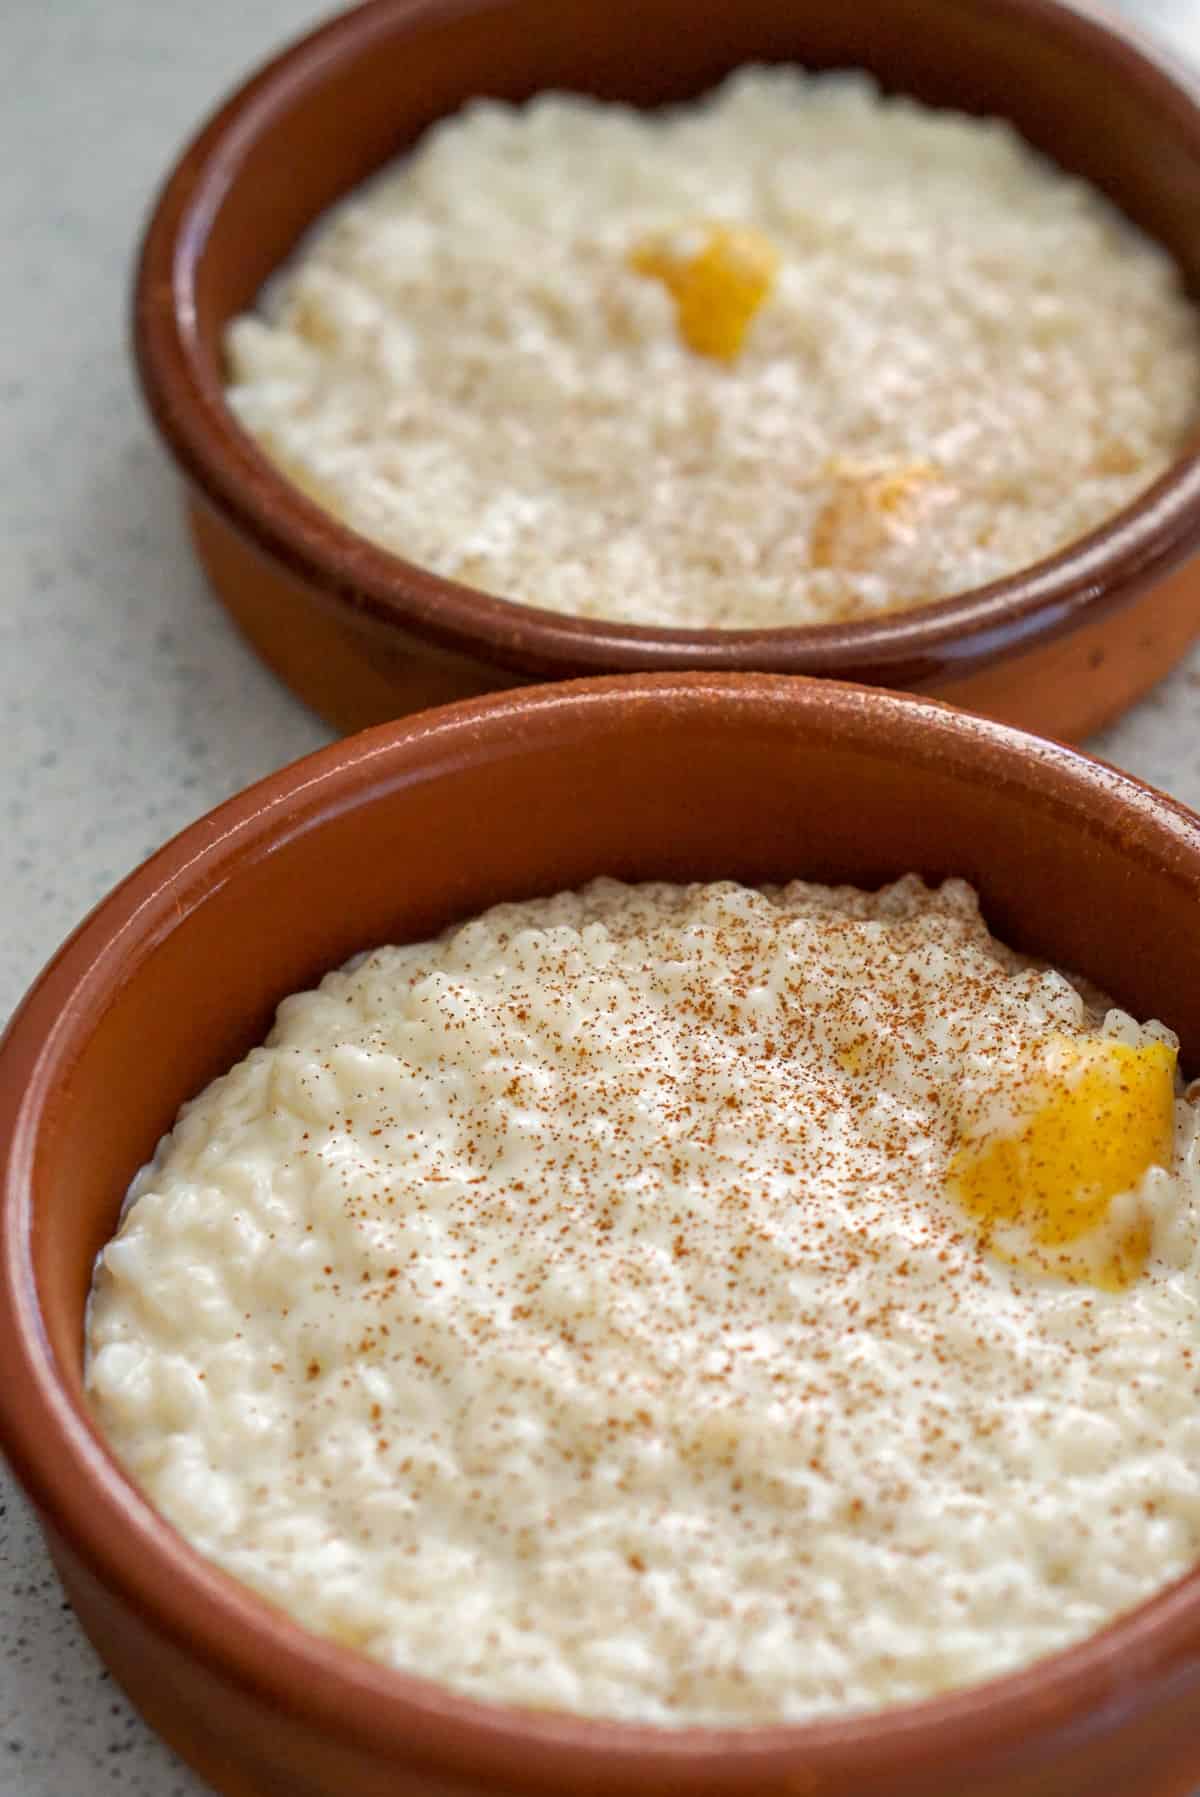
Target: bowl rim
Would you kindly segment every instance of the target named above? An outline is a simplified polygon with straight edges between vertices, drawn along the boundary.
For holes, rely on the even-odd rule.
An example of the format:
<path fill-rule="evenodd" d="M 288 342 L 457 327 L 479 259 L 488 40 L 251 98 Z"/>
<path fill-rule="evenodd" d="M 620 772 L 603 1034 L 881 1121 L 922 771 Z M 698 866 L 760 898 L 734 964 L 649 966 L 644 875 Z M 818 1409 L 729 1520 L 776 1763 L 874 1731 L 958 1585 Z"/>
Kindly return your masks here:
<path fill-rule="evenodd" d="M 603 731 L 636 709 L 645 725 L 702 706 L 734 727 L 770 717 L 824 744 L 857 745 L 877 759 L 883 746 L 915 765 L 954 766 L 968 783 L 1021 789 L 1052 818 L 1072 813 L 1200 902 L 1200 819 L 1178 802 L 1075 750 L 927 699 L 832 682 L 767 675 L 681 674 L 601 679 L 512 690 L 381 726 L 323 748 L 262 780 L 189 826 L 126 878 L 85 919 L 33 985 L 0 1043 L 0 1441 L 43 1519 L 96 1578 L 187 1654 L 221 1678 L 341 1740 L 387 1754 L 529 1778 L 531 1752 L 537 1756 L 533 1788 L 561 1788 L 586 1765 L 589 1791 L 625 1797 L 633 1772 L 671 1775 L 673 1791 L 727 1797 L 762 1791 L 764 1779 L 804 1773 L 845 1778 L 895 1763 L 936 1764 L 1061 1747 L 1185 1675 L 1200 1650 L 1200 1565 L 1080 1643 L 1001 1677 L 922 1702 L 806 1723 L 674 1729 L 527 1711 L 456 1694 L 445 1686 L 377 1663 L 310 1632 L 201 1557 L 139 1494 L 61 1378 L 37 1300 L 31 1255 L 36 1148 L 83 1039 L 113 993 L 206 898 L 291 839 L 400 786 L 509 749 L 547 751 L 566 731 Z"/>
<path fill-rule="evenodd" d="M 867 679 L 890 672 L 910 685 L 944 671 L 963 676 L 1098 617 L 1173 570 L 1200 546 L 1200 445 L 1186 447 L 1161 477 L 1130 505 L 1058 552 L 1004 578 L 915 609 L 841 624 L 735 629 L 679 629 L 579 618 L 490 593 L 441 576 L 378 545 L 328 514 L 279 471 L 236 420 L 198 336 L 197 271 L 216 212 L 238 176 L 247 149 L 297 95 L 317 88 L 330 72 L 369 48 L 467 14 L 497 11 L 509 0 L 368 0 L 318 26 L 257 68 L 202 126 L 171 169 L 150 212 L 138 256 L 132 298 L 133 353 L 145 402 L 169 452 L 196 490 L 241 535 L 339 609 L 519 673 L 554 676 L 692 668 L 789 672 Z M 1065 39 L 1075 54 L 1099 65 L 1110 81 L 1137 89 L 1172 127 L 1200 166 L 1200 82 L 1169 51 L 1087 0 L 985 0 L 1028 32 Z"/>

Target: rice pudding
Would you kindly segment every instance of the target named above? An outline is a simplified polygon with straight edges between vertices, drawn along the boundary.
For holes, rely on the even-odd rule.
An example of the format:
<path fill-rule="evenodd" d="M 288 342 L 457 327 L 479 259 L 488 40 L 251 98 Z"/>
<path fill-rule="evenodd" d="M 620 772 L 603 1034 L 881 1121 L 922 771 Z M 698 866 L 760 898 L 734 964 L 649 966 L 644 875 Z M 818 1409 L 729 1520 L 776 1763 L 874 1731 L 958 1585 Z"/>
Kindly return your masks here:
<path fill-rule="evenodd" d="M 741 71 L 706 99 L 655 115 L 558 94 L 518 108 L 482 101 L 431 130 L 406 159 L 333 212 L 227 338 L 229 405 L 269 456 L 314 498 L 362 534 L 441 575 L 561 613 L 671 627 L 766 627 L 825 623 L 912 607 L 1002 577 L 1047 556 L 1125 507 L 1169 466 L 1200 412 L 1200 329 L 1173 262 L 1094 190 L 1037 155 L 1008 126 L 883 97 L 867 76 L 756 68 Z"/>
<path fill-rule="evenodd" d="M 499 906 L 431 942 L 376 950 L 281 1005 L 271 1037 L 188 1106 L 132 1187 L 118 1237 L 101 1254 L 89 1313 L 87 1381 L 97 1420 L 133 1479 L 200 1551 L 312 1628 L 391 1664 L 491 1700 L 670 1725 L 803 1719 L 913 1699 L 1000 1673 L 1081 1638 L 1186 1570 L 1200 1553 L 1200 1377 L 1193 1344 L 1200 1266 L 1196 1128 L 1169 1031 L 1110 1009 L 1091 989 L 1008 951 L 989 934 L 970 887 L 907 878 L 883 889 L 595 884 L 551 899 Z"/>

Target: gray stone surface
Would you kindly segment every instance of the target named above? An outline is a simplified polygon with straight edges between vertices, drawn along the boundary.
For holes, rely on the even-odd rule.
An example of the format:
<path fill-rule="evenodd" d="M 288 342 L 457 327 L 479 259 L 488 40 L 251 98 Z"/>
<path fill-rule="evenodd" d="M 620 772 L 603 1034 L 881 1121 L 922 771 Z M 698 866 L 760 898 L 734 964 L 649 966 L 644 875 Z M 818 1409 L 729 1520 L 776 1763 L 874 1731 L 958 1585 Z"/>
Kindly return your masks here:
<path fill-rule="evenodd" d="M 154 185 L 186 133 L 248 66 L 316 16 L 309 0 L 211 0 L 154 6 L 143 0 L 6 0 L 0 57 L 0 240 L 7 244 L 0 361 L 0 1020 L 73 924 L 106 889 L 164 839 L 239 787 L 326 740 L 324 728 L 262 671 L 205 593 L 180 530 L 173 483 L 137 406 L 125 348 L 127 286 L 132 248 Z M 132 1797 L 198 1797 L 202 1787 L 140 1724 L 86 1645 L 62 1599 L 23 1501 L 0 1469 L 0 1797 L 95 1797 L 111 1788 Z M 1107 757 L 1200 806 L 1200 656 L 1098 745 Z M 1146 0 L 1143 15 L 1200 52 L 1200 0 Z"/>

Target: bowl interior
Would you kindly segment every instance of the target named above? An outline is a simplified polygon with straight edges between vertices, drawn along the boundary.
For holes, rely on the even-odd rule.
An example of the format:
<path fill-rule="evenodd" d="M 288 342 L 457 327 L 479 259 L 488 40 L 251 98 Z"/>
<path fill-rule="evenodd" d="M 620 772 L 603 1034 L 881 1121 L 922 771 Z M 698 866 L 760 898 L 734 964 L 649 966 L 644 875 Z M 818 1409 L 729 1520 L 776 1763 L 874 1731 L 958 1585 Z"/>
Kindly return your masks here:
<path fill-rule="evenodd" d="M 833 4 L 780 5 L 779 0 L 740 0 L 736 6 L 696 6 L 692 0 L 643 0 L 633 9 L 598 0 L 503 0 L 503 4 L 406 4 L 378 1 L 327 31 L 294 61 L 282 89 L 264 77 L 258 98 L 206 181 L 204 217 L 193 245 L 196 340 L 212 375 L 219 379 L 221 329 L 245 307 L 322 211 L 411 143 L 427 125 L 479 94 L 518 100 L 552 86 L 649 107 L 695 96 L 744 61 L 797 61 L 814 69 L 865 65 L 884 83 L 933 105 L 1009 117 L 1029 141 L 1092 182 L 1173 252 L 1192 286 L 1200 286 L 1200 136 L 1187 99 L 1100 24 L 1042 0 L 874 0 L 870 10 Z"/>

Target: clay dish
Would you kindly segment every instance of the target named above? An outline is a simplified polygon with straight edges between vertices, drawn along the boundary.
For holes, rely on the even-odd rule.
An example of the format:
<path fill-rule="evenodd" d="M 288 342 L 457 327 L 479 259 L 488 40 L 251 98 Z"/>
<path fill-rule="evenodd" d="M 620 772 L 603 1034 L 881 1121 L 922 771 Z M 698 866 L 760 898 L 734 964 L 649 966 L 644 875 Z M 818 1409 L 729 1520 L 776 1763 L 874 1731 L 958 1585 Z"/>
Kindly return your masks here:
<path fill-rule="evenodd" d="M 637 7 L 583 0 L 373 0 L 315 31 L 251 78 L 201 132 L 170 174 L 146 233 L 135 292 L 135 347 L 147 403 L 183 475 L 195 546 L 219 594 L 257 650 L 301 696 L 345 730 L 451 699 L 535 679 L 687 668 L 812 674 L 925 691 L 1024 726 L 1075 739 L 1111 719 L 1164 674 L 1200 629 L 1200 573 L 1188 563 L 1200 540 L 1200 464 L 1189 452 L 1137 503 L 1065 551 L 1012 577 L 913 612 L 843 625 L 770 630 L 674 630 L 581 620 L 497 598 L 436 576 L 377 547 L 321 511 L 268 462 L 224 405 L 220 343 L 224 325 L 247 307 L 318 215 L 473 94 L 522 99 L 543 88 L 566 88 L 648 106 L 695 96 L 742 62 L 794 60 L 814 68 L 857 64 L 928 103 L 1005 116 L 1064 167 L 1087 177 L 1168 248 L 1200 289 L 1200 105 L 1187 83 L 1116 23 L 1052 0 L 805 0 L 753 0 L 699 7 L 690 0 L 639 0 Z"/>
<path fill-rule="evenodd" d="M 1079 1646 L 1016 1674 L 932 1702 L 811 1726 L 667 1730 L 579 1720 L 470 1701 L 309 1634 L 199 1558 L 140 1498 L 91 1428 L 80 1383 L 85 1304 L 94 1256 L 114 1230 L 123 1192 L 182 1102 L 264 1036 L 277 1000 L 364 947 L 423 936 L 496 900 L 549 893 L 595 876 L 881 881 L 909 870 L 973 879 L 993 928 L 1008 940 L 1093 976 L 1136 1013 L 1162 1017 L 1179 1032 L 1189 1073 L 1200 1066 L 1200 821 L 1175 803 L 1074 752 L 925 700 L 780 677 L 683 674 L 590 682 L 507 693 L 377 729 L 286 768 L 191 827 L 121 885 L 68 942 L 17 1012 L 0 1054 L 0 1438 L 39 1513 L 66 1589 L 90 1637 L 153 1725 L 228 1797 L 860 1797 L 1183 1797 L 1200 1778 L 1200 1570 Z"/>

